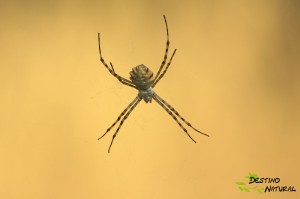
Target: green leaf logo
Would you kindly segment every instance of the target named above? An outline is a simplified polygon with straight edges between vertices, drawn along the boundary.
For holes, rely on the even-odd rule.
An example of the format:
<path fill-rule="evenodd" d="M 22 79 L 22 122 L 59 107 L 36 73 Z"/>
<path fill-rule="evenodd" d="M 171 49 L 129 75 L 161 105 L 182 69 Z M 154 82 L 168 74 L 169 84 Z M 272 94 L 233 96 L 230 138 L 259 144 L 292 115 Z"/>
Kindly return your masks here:
<path fill-rule="evenodd" d="M 248 179 L 248 182 L 245 182 L 239 181 L 234 184 L 237 184 L 239 189 L 239 190 L 247 192 L 251 192 L 249 191 L 254 190 L 258 192 L 259 193 L 263 193 L 264 189 L 265 189 L 264 187 L 260 188 L 257 186 L 252 186 L 248 185 L 250 180 L 250 178 L 260 178 L 254 173 L 248 172 L 250 173 L 246 176 L 244 177 Z"/>

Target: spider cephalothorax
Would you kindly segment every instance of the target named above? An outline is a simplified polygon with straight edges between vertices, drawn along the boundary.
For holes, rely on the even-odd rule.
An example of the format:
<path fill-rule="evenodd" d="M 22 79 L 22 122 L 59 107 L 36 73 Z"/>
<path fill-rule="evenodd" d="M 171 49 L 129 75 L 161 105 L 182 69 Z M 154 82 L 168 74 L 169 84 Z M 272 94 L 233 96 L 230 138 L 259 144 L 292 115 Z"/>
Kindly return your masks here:
<path fill-rule="evenodd" d="M 176 48 L 174 51 L 170 59 L 165 68 L 164 67 L 166 63 L 167 59 L 168 51 L 170 42 L 169 41 L 169 35 L 167 22 L 165 16 L 164 17 L 167 33 L 167 37 L 166 48 L 164 58 L 158 71 L 154 78 L 153 73 L 149 68 L 142 64 L 134 67 L 130 73 L 130 80 L 122 77 L 116 73 L 113 66 L 110 61 L 110 68 L 102 57 L 100 45 L 100 33 L 98 33 L 99 51 L 100 56 L 100 60 L 113 76 L 117 78 L 122 84 L 132 87 L 138 90 L 138 94 L 134 100 L 126 107 L 116 120 L 106 131 L 99 139 L 103 138 L 121 119 L 121 121 L 117 129 L 112 138 L 108 151 L 109 153 L 113 142 L 116 136 L 124 122 L 128 117 L 133 110 L 139 103 L 143 99 L 147 103 L 154 99 L 160 106 L 164 108 L 167 113 L 173 118 L 182 129 L 189 137 L 192 141 L 196 142 L 190 135 L 186 129 L 180 122 L 178 119 L 179 118 L 188 126 L 198 132 L 207 136 L 208 135 L 196 129 L 188 122 L 169 104 L 159 96 L 155 93 L 153 89 L 155 86 L 165 74 L 169 67 L 174 56 L 176 52 Z M 162 73 L 163 67 L 164 69 Z"/>

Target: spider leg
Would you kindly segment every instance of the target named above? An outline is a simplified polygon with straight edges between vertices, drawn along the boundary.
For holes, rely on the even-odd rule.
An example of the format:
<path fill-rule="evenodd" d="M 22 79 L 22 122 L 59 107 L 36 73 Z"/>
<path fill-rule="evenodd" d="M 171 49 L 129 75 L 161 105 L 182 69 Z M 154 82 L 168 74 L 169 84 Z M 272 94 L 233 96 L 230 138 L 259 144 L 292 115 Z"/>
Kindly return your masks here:
<path fill-rule="evenodd" d="M 115 72 L 114 69 L 113 64 L 112 66 L 112 62 L 110 62 L 111 67 L 113 72 Z"/>
<path fill-rule="evenodd" d="M 182 125 L 178 120 L 174 114 L 161 102 L 157 96 L 159 95 L 154 94 L 153 99 L 168 112 L 169 115 L 173 117 L 173 118 L 177 123 L 189 137 L 192 141 L 196 143 L 196 141 L 192 138 L 188 132 Z"/>
<path fill-rule="evenodd" d="M 97 139 L 99 140 L 107 134 L 115 125 L 123 116 L 134 103 L 136 103 L 136 101 L 140 98 L 137 96 L 123 111 L 118 117 L 116 121 L 110 126 L 102 136 Z"/>
<path fill-rule="evenodd" d="M 126 82 L 122 80 L 123 81 L 118 80 L 125 85 L 130 86 L 136 88 L 137 88 L 132 82 L 131 84 Z M 114 68 L 111 62 L 110 63 L 111 67 L 113 72 L 115 73 Z"/>
<path fill-rule="evenodd" d="M 168 69 L 170 65 L 174 55 L 175 55 L 176 51 L 176 49 L 175 49 L 167 65 L 162 74 L 159 74 L 161 75 L 157 78 L 152 86 L 153 89 L 155 86 L 165 74 Z"/>
<path fill-rule="evenodd" d="M 164 65 L 165 65 L 167 58 L 169 47 L 170 44 L 169 39 L 169 34 L 167 22 L 165 15 L 163 15 L 165 22 L 167 33 L 167 37 L 166 48 L 164 58 L 158 71 L 154 79 L 155 80 L 157 79 L 160 74 L 162 70 Z"/>
<path fill-rule="evenodd" d="M 111 74 L 119 80 L 122 84 L 133 87 L 134 88 L 136 88 L 136 86 L 130 81 L 125 78 L 124 78 L 120 76 L 116 73 L 115 72 L 113 67 L 111 63 L 110 62 L 111 68 L 109 67 L 105 61 L 102 56 L 100 44 L 100 33 L 98 33 L 98 44 L 99 48 L 100 60 L 104 66 L 108 69 Z"/>
<path fill-rule="evenodd" d="M 180 115 L 174 108 L 159 96 L 156 94 L 154 95 L 163 103 L 173 112 L 186 124 L 193 129 L 198 132 L 209 137 L 209 135 L 204 133 L 200 131 L 195 128 Z"/>
<path fill-rule="evenodd" d="M 134 103 L 126 114 L 121 121 L 116 131 L 113 136 L 109 147 L 108 152 L 109 153 L 114 140 L 117 134 L 124 122 L 128 117 L 133 110 L 139 103 L 142 99 L 142 97 L 141 99 L 138 95 L 137 98 L 133 101 L 135 101 Z"/>

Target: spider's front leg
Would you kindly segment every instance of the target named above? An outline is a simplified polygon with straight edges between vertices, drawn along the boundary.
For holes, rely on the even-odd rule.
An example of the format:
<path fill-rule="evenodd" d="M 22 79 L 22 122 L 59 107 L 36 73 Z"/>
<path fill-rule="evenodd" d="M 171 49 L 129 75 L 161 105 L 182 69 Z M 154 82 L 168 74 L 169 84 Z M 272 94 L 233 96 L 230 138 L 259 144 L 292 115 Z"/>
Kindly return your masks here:
<path fill-rule="evenodd" d="M 123 124 L 125 121 L 129 116 L 131 112 L 132 112 L 142 99 L 138 95 L 123 111 L 118 117 L 116 121 L 110 126 L 102 136 L 97 139 L 99 140 L 105 136 L 117 123 L 121 120 L 121 121 L 116 131 L 113 136 L 109 147 L 108 152 L 110 152 L 111 147 L 114 141 L 114 140 Z M 122 121 L 121 119 L 122 117 Z"/>
<path fill-rule="evenodd" d="M 100 44 L 100 33 L 98 33 L 98 42 L 99 48 L 100 60 L 104 66 L 108 69 L 111 74 L 119 80 L 122 84 L 135 88 L 137 88 L 130 80 L 126 80 L 128 79 L 122 77 L 116 73 L 113 66 L 111 62 L 110 63 L 111 68 L 109 67 L 102 56 Z"/>
<path fill-rule="evenodd" d="M 209 137 L 209 135 L 200 131 L 195 128 L 179 114 L 174 108 L 163 99 L 155 93 L 154 92 L 153 98 L 160 106 L 164 108 L 167 112 L 178 124 L 182 129 L 189 137 L 192 141 L 196 142 L 190 135 L 188 132 L 182 125 L 178 120 L 176 117 L 176 116 L 180 118 L 183 122 L 197 132 Z"/>

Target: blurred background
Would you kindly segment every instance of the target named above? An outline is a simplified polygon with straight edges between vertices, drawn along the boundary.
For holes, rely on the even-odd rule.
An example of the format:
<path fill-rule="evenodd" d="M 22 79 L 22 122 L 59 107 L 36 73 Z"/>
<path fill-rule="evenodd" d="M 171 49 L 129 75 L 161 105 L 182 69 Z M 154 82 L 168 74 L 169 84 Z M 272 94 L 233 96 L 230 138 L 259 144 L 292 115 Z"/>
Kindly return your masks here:
<path fill-rule="evenodd" d="M 113 198 L 191 198 L 299 198 L 300 181 L 299 176 L 300 65 L 300 2 L 295 0 L 254 0 L 152 1 L 65 1 L 11 1 L 1 0 L 0 5 L 0 160 L 0 197 L 4 199 Z M 143 63 L 153 71 L 157 72 L 164 55 L 166 39 L 166 32 L 163 17 L 164 13 L 167 18 L 170 36 L 170 53 L 177 47 L 177 52 L 167 73 L 154 89 L 159 95 L 178 110 L 180 114 L 197 128 L 211 136 L 207 137 L 187 128 L 197 144 L 192 142 L 163 108 L 156 103 L 147 104 L 142 101 L 127 119 L 116 138 L 109 155 L 107 150 L 116 127 L 101 140 L 96 141 L 116 119 L 123 110 L 137 95 L 137 91 L 118 82 L 99 61 L 97 33 L 101 33 L 103 55 L 107 62 L 111 61 L 119 75 L 128 78 L 131 68 Z M 235 182 L 246 181 L 245 177 L 250 171 L 261 177 L 279 177 L 281 186 L 295 186 L 297 192 L 260 194 L 252 190 L 249 194 L 239 189 Z"/>

